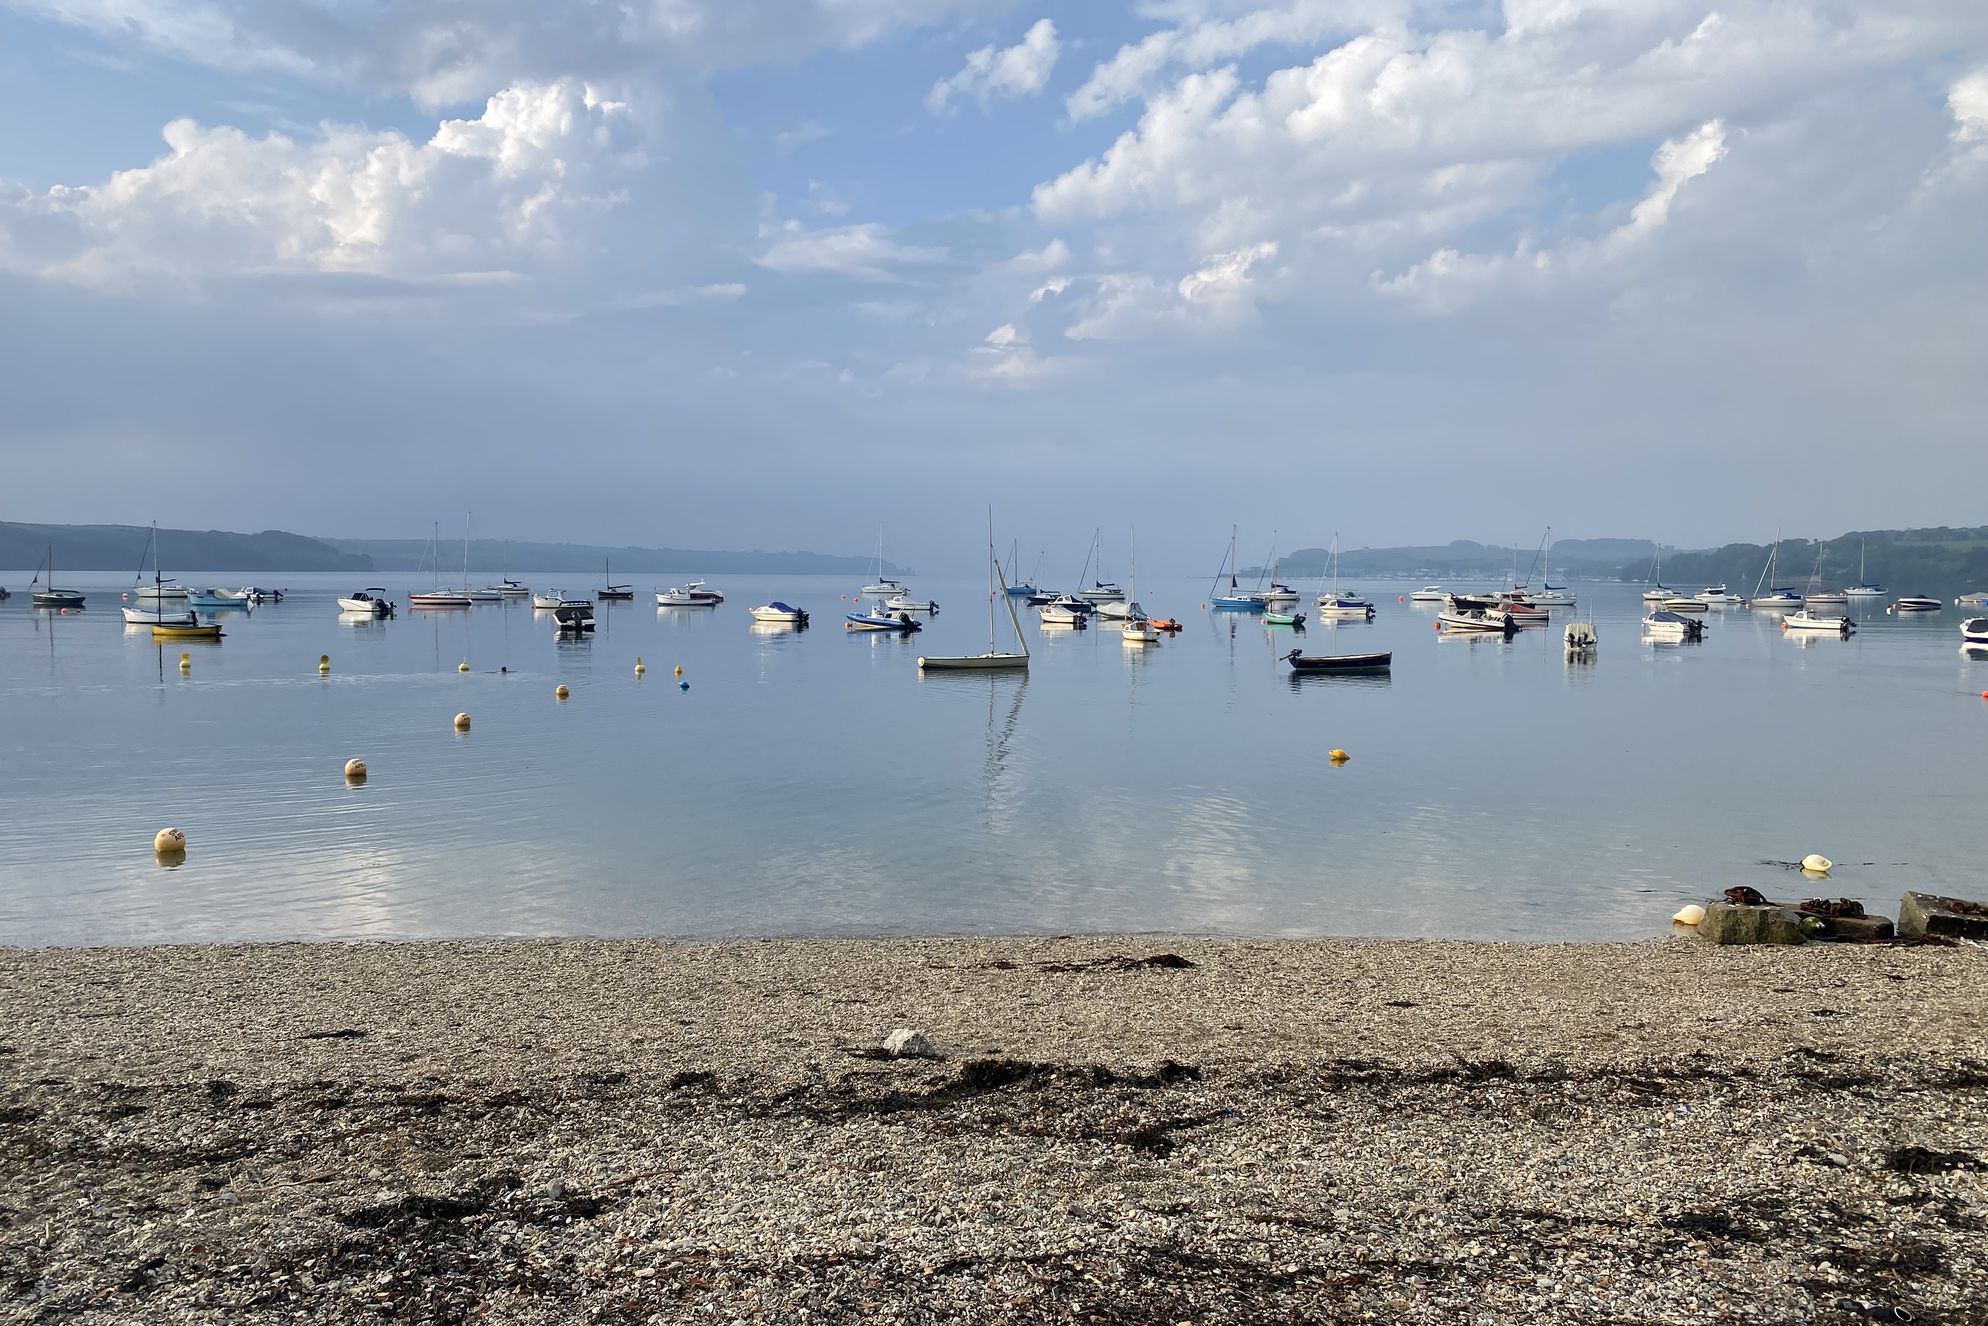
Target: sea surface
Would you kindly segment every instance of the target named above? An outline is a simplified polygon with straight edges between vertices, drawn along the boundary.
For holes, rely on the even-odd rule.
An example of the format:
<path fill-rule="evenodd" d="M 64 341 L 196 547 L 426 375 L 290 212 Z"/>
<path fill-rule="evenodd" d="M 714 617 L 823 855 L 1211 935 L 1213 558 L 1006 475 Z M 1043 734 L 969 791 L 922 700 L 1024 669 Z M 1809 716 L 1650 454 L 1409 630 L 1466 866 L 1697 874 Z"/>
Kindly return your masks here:
<path fill-rule="evenodd" d="M 1147 609 L 1184 619 L 1180 636 L 1139 651 L 1110 629 L 1050 630 L 1022 617 L 1034 664 L 1026 675 L 919 675 L 917 655 L 986 649 L 986 591 L 975 582 L 916 581 L 943 609 L 921 636 L 846 635 L 841 622 L 856 584 L 840 578 L 729 577 L 718 609 L 656 609 L 647 578 L 633 603 L 603 604 L 595 638 L 565 642 L 524 602 L 353 621 L 336 609 L 350 577 L 193 572 L 188 584 L 286 583 L 287 601 L 224 617 L 224 642 L 160 646 L 116 612 L 126 576 L 67 576 L 91 601 L 67 617 L 30 609 L 25 572 L 0 575 L 15 597 L 0 605 L 0 943 L 61 944 L 484 935 L 1108 932 L 1582 939 L 1654 936 L 1678 906 L 1741 883 L 1775 894 L 1854 896 L 1889 914 L 1904 888 L 1988 894 L 1988 657 L 1960 650 L 1959 609 L 1903 618 L 1852 605 L 1864 626 L 1853 638 L 1786 636 L 1774 615 L 1715 609 L 1702 645 L 1644 642 L 1637 586 L 1576 583 L 1582 605 L 1510 640 L 1446 636 L 1403 584 L 1363 583 L 1378 619 L 1293 631 L 1202 608 L 1206 584 L 1141 585 Z M 1393 649 L 1388 678 L 1295 678 L 1280 656 L 1296 645 L 1314 653 Z M 778 597 L 812 612 L 810 629 L 754 627 L 746 609 Z M 1564 658 L 1560 622 L 1593 620 L 1601 647 L 1591 663 Z M 167 824 L 187 833 L 184 862 L 162 866 L 151 840 Z M 1784 865 L 1816 851 L 1839 863 L 1830 881 L 1807 881 Z M 591 592 L 587 578 L 538 575 L 527 582 Z M 371 766 L 363 786 L 341 775 L 352 755 Z M 403 596 L 416 577 L 376 575 Z"/>

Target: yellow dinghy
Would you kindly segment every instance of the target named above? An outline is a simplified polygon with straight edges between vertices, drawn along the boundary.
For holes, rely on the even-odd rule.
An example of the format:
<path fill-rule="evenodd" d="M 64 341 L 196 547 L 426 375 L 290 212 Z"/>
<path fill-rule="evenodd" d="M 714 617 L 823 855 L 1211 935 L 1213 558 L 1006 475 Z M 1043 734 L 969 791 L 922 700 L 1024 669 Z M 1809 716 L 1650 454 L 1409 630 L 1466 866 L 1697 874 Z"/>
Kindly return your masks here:
<path fill-rule="evenodd" d="M 154 623 L 150 629 L 154 640 L 176 639 L 181 640 L 220 640 L 224 634 L 220 623 L 214 622 L 188 624 L 182 623 Z"/>

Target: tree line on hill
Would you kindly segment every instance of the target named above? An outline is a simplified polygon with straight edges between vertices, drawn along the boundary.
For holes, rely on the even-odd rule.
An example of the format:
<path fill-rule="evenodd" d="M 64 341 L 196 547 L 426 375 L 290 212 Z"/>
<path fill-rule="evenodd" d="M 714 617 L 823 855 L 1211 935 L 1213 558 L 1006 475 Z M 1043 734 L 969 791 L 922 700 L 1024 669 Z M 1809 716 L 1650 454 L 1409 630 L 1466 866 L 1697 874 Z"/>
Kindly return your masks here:
<path fill-rule="evenodd" d="M 1988 526 L 1854 532 L 1818 543 L 1799 539 L 1782 540 L 1775 557 L 1774 583 L 1801 589 L 1816 574 L 1825 587 L 1843 588 L 1865 579 L 1902 593 L 1943 588 L 1988 588 Z M 1716 549 L 1665 555 L 1660 574 L 1666 584 L 1683 589 L 1725 582 L 1735 593 L 1751 594 L 1766 567 L 1772 546 L 1737 542 Z M 1648 579 L 1651 569 L 1647 559 L 1641 565 L 1626 564 L 1617 569 L 1616 578 L 1633 582 Z"/>

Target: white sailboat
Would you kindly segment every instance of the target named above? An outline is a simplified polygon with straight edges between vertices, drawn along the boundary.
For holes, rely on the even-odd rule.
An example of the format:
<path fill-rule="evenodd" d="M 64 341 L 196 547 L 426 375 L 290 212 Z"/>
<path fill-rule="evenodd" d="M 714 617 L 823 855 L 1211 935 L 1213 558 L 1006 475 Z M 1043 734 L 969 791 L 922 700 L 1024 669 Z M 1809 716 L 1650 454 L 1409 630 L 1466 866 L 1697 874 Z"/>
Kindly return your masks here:
<path fill-rule="evenodd" d="M 987 552 L 989 581 L 988 592 L 989 641 L 987 653 L 963 656 L 920 656 L 917 663 L 921 671 L 948 670 L 1026 670 L 1029 665 L 1029 653 L 1013 608 L 1013 598 L 1006 593 L 1005 575 L 1001 574 L 994 550 L 990 506 L 989 511 Z M 1017 653 L 997 651 L 994 646 L 996 633 L 994 604 L 997 596 L 996 579 L 999 583 L 998 599 L 1005 606 L 1021 652 Z"/>
<path fill-rule="evenodd" d="M 1887 592 L 1883 585 L 1867 581 L 1865 540 L 1860 539 L 1860 560 L 1859 583 L 1848 588 L 1845 592 L 1846 598 L 1880 598 Z"/>
<path fill-rule="evenodd" d="M 1802 606 L 1802 597 L 1789 587 L 1769 585 L 1770 578 L 1777 565 L 1780 536 L 1778 527 L 1775 540 L 1752 597 L 1743 601 L 1743 606 L 1760 611 L 1791 611 Z"/>
<path fill-rule="evenodd" d="M 877 560 L 877 576 L 873 582 L 862 587 L 860 592 L 866 595 L 881 596 L 885 597 L 906 593 L 906 586 L 900 582 L 884 576 L 884 530 L 881 524 L 879 528 Z"/>
<path fill-rule="evenodd" d="M 135 625 L 191 627 L 198 623 L 197 614 L 188 607 L 169 606 L 171 600 L 135 592 L 132 596 L 146 606 L 123 606 L 121 610 L 125 623 Z M 155 586 L 162 587 L 166 585 L 160 569 L 157 527 L 154 522 L 149 543 L 155 568 Z M 183 604 L 186 594 L 182 589 L 180 597 Z"/>
<path fill-rule="evenodd" d="M 1133 528 L 1129 564 L 1130 597 L 1127 602 L 1132 614 L 1125 619 L 1121 631 L 1123 643 L 1129 646 L 1143 646 L 1158 643 L 1160 635 L 1138 603 L 1136 596 L 1136 527 Z"/>
<path fill-rule="evenodd" d="M 431 538 L 431 556 L 435 564 L 436 587 L 431 591 L 410 593 L 408 599 L 410 607 L 431 608 L 449 608 L 468 607 L 472 604 L 469 597 L 463 590 L 443 588 L 439 571 L 439 523 L 436 522 Z"/>
<path fill-rule="evenodd" d="M 1340 591 L 1340 566 L 1339 535 L 1335 531 L 1330 557 L 1333 588 L 1330 593 L 1320 593 L 1314 602 L 1320 619 L 1372 619 L 1375 615 L 1374 605 L 1355 594 L 1345 594 Z"/>

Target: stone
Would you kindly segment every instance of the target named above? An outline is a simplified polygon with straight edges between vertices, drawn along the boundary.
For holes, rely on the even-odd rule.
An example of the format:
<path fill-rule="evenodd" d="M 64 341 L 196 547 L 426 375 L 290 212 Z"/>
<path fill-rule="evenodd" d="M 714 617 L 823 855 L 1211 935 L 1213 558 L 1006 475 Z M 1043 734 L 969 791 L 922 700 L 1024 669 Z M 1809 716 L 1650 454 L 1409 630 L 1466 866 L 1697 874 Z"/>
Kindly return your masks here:
<path fill-rule="evenodd" d="M 1894 925 L 1890 918 L 1872 915 L 1857 916 L 1809 916 L 1809 921 L 1821 923 L 1815 938 L 1834 942 L 1867 943 L 1887 942 L 1894 937 Z"/>
<path fill-rule="evenodd" d="M 1897 931 L 1902 935 L 1936 935 L 1944 937 L 1988 941 L 1988 904 L 1944 896 L 1908 891 L 1901 898 Z"/>
<path fill-rule="evenodd" d="M 1699 936 L 1712 943 L 1722 945 L 1797 945 L 1807 941 L 1810 933 L 1803 923 L 1804 918 L 1793 908 L 1770 903 L 1757 906 L 1714 901 L 1707 904 L 1704 918 L 1698 926 Z"/>
<path fill-rule="evenodd" d="M 944 1056 L 923 1033 L 914 1029 L 901 1027 L 893 1030 L 885 1039 L 883 1047 L 886 1054 L 893 1058 L 919 1058 L 938 1059 Z"/>

